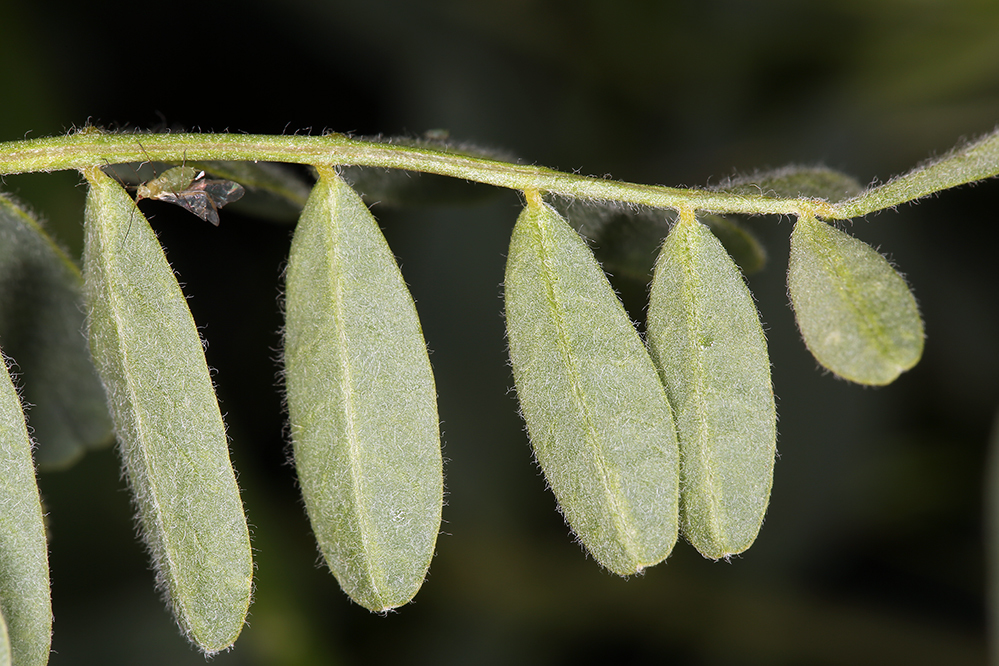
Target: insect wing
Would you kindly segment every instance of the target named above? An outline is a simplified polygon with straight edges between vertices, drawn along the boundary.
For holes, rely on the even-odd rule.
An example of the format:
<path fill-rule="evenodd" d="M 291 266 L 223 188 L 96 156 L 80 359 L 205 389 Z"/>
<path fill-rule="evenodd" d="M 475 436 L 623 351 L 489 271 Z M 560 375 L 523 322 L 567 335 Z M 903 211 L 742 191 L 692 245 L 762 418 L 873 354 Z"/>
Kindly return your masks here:
<path fill-rule="evenodd" d="M 146 198 L 159 200 L 180 206 L 215 226 L 219 225 L 218 209 L 242 197 L 246 190 L 240 185 L 232 181 L 219 179 L 205 179 L 204 171 L 198 172 L 192 167 L 177 167 L 169 170 L 154 180 L 138 187 L 136 201 Z"/>
<path fill-rule="evenodd" d="M 204 191 L 189 189 L 181 192 L 165 192 L 155 197 L 159 200 L 177 205 L 194 214 L 200 218 L 218 227 L 219 221 L 216 205 L 210 196 Z"/>
<path fill-rule="evenodd" d="M 246 190 L 240 185 L 232 181 L 207 179 L 199 178 L 193 182 L 187 190 L 178 194 L 176 203 L 218 227 L 219 221 L 217 210 L 228 203 L 235 201 L 242 197 Z"/>
<path fill-rule="evenodd" d="M 190 190 L 199 190 L 204 191 L 213 202 L 218 209 L 227 204 L 235 201 L 241 198 L 245 193 L 245 189 L 239 184 L 235 182 L 227 180 L 209 179 L 200 179 L 191 184 Z"/>

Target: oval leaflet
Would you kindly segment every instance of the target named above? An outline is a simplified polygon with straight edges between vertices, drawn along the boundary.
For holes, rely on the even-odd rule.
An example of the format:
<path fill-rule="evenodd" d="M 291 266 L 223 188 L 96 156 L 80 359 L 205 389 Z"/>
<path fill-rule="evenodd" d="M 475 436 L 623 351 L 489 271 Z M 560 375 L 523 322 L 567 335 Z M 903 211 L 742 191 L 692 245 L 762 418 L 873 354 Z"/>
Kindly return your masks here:
<path fill-rule="evenodd" d="M 683 534 L 705 558 L 719 559 L 746 550 L 754 541 L 762 523 L 771 491 L 776 443 L 776 415 L 767 347 L 753 300 L 738 269 L 715 236 L 688 211 L 681 211 L 680 219 L 667 238 L 658 259 L 652 285 L 648 315 L 648 341 L 675 414 L 680 447 L 680 517 Z"/>
<path fill-rule="evenodd" d="M 143 534 L 163 589 L 183 630 L 208 655 L 231 646 L 241 632 L 250 600 L 253 567 L 247 526 L 229 454 L 227 439 L 197 330 L 176 278 L 149 224 L 122 187 L 97 167 L 83 172 L 90 184 L 85 213 L 84 287 L 88 306 L 88 332 L 94 360 L 106 388 L 128 478 L 143 527 Z"/>
<path fill-rule="evenodd" d="M 841 377 L 861 384 L 886 385 L 916 364 L 922 355 L 924 341 L 923 326 L 914 297 L 905 282 L 882 255 L 865 243 L 811 216 L 802 215 L 792 231 L 788 276 L 788 288 L 800 331 L 809 350 L 820 364 Z"/>
<path fill-rule="evenodd" d="M 440 526 L 443 495 L 442 461 L 434 379 L 415 306 L 390 250 L 373 217 L 358 195 L 331 170 L 320 168 L 320 178 L 308 200 L 293 239 L 286 279 L 285 376 L 295 462 L 310 521 L 324 558 L 345 592 L 357 603 L 375 612 L 406 604 L 418 592 L 430 564 Z"/>
<path fill-rule="evenodd" d="M 517 220 L 509 249 L 505 280 L 505 302 L 510 354 L 518 397 L 534 451 L 569 525 L 596 560 L 615 573 L 628 576 L 667 558 L 677 539 L 678 449 L 670 407 L 648 354 L 621 303 L 582 238 L 536 193 L 528 193 L 528 205 Z"/>

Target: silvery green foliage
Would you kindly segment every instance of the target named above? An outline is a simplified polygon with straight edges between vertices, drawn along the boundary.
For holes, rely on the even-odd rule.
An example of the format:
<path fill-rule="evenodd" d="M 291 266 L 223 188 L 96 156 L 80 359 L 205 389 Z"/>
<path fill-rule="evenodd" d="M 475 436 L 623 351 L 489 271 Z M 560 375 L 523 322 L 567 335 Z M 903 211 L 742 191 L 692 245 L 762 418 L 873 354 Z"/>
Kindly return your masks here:
<path fill-rule="evenodd" d="M 0 622 L 6 621 L 0 646 L 0 664 L 6 652 L 9 664 L 11 655 L 18 666 L 40 666 L 48 662 L 52 625 L 46 536 L 31 455 L 31 445 L 25 425 L 21 404 L 7 370 L 4 357 L 0 352 Z"/>
<path fill-rule="evenodd" d="M 443 483 L 435 384 L 416 310 L 394 258 L 374 219 L 358 195 L 332 171 L 322 171 L 296 229 L 287 270 L 284 357 L 288 404 L 296 466 L 309 517 L 324 558 L 347 595 L 369 610 L 382 611 L 407 603 L 420 588 L 432 558 L 441 519 Z"/>
<path fill-rule="evenodd" d="M 548 205 L 531 200 L 515 225 L 509 251 L 505 279 L 505 301 L 510 353 L 518 397 L 534 450 L 568 524 L 598 562 L 619 575 L 633 574 L 668 557 L 677 538 L 677 445 L 671 410 L 645 347 L 593 255 L 577 233 Z"/>
<path fill-rule="evenodd" d="M 866 244 L 811 216 L 801 216 L 792 232 L 788 277 L 788 287 L 799 328 L 808 348 L 821 365 L 843 378 L 862 384 L 886 385 L 916 364 L 922 355 L 924 340 L 923 326 L 915 300 L 905 282 L 882 255 Z"/>
<path fill-rule="evenodd" d="M 316 137 L 167 133 L 136 136 L 86 127 L 67 136 L 0 143 L 0 175 L 80 168 L 91 183 L 86 212 L 86 282 L 91 346 L 103 380 L 149 548 L 181 628 L 208 654 L 232 645 L 243 624 L 250 598 L 252 566 L 247 531 L 222 424 L 196 329 L 177 283 L 147 222 L 121 187 L 98 168 L 115 162 L 143 181 L 141 162 L 203 169 L 246 186 L 248 195 L 235 204 L 275 219 L 292 219 L 310 191 L 300 173 L 266 160 L 312 165 L 320 174 L 296 233 L 288 270 L 285 352 L 289 409 L 299 476 L 319 546 L 347 593 L 373 611 L 391 608 L 412 599 L 427 572 L 440 524 L 442 479 L 434 382 L 413 303 L 384 239 L 360 198 L 334 174 L 342 168 L 363 195 L 400 205 L 479 195 L 458 180 L 526 192 L 529 202 L 511 238 L 505 293 L 511 358 L 519 397 L 534 449 L 570 526 L 599 563 L 625 576 L 664 559 L 675 543 L 678 527 L 706 557 L 725 557 L 752 544 L 767 506 L 775 451 L 775 420 L 766 345 L 752 300 L 732 259 L 748 274 L 766 260 L 763 248 L 741 223 L 740 215 L 797 215 L 787 283 L 805 343 L 825 367 L 855 382 L 884 385 L 918 362 L 923 347 L 923 326 L 909 288 L 879 253 L 819 220 L 845 220 L 999 173 L 999 129 L 883 185 L 862 191 L 854 180 L 827 169 L 791 167 L 732 180 L 715 189 L 686 189 L 626 183 L 496 159 L 496 155 L 448 143 L 436 132 L 425 141 L 364 140 L 331 133 Z M 0 341 L 23 370 L 42 462 L 63 462 L 107 435 L 107 418 L 79 341 L 78 274 L 27 213 L 0 196 Z M 16 663 L 45 663 L 50 625 L 44 536 L 22 407 L 9 380 L 0 389 L 4 465 L 0 502 L 14 496 L 17 509 L 0 511 L 0 609 Z M 656 262 L 648 324 L 653 363 L 589 249 L 559 215 L 541 201 L 542 194 L 568 201 L 573 224 L 596 241 L 606 265 L 619 274 L 644 280 L 670 220 L 681 213 Z"/>
<path fill-rule="evenodd" d="M 683 535 L 703 556 L 716 559 L 744 551 L 754 542 L 765 515 L 772 483 L 776 441 L 776 415 L 767 347 L 754 302 L 738 269 L 713 234 L 691 216 L 681 218 L 668 237 L 659 256 L 652 285 L 648 317 L 648 341 L 675 414 L 680 447 L 680 519 Z"/>
<path fill-rule="evenodd" d="M 7 354 L 15 359 L 21 372 L 25 402 L 32 405 L 29 422 L 38 445 L 35 453 L 36 462 L 44 469 L 70 466 L 88 450 L 107 445 L 113 440 L 105 393 L 91 361 L 86 342 L 81 278 L 79 270 L 25 209 L 0 194 L 0 343 Z"/>
<path fill-rule="evenodd" d="M 84 270 L 90 344 L 98 370 L 105 384 L 127 475 L 141 519 L 143 534 L 163 589 L 183 630 L 207 655 L 230 647 L 242 630 L 250 599 L 253 568 L 247 527 L 230 459 L 226 435 L 204 356 L 201 341 L 181 289 L 149 224 L 122 187 L 97 168 L 85 171 L 90 187 L 86 203 Z"/>

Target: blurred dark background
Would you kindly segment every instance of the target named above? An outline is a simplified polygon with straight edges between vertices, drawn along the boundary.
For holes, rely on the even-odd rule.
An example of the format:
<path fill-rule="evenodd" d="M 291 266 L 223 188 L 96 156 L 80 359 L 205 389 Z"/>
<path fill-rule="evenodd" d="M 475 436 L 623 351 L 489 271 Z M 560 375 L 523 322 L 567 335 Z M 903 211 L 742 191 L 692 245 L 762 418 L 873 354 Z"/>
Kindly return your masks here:
<path fill-rule="evenodd" d="M 986 660 L 985 560 L 982 531 L 983 461 L 999 394 L 999 237 L 995 180 L 852 223 L 851 231 L 890 256 L 915 288 L 929 336 L 923 361 L 891 386 L 874 390 L 850 385 L 820 371 L 798 338 L 783 282 L 790 223 L 773 217 L 751 221 L 770 251 L 770 264 L 749 280 L 768 331 L 780 420 L 779 453 L 771 509 L 756 545 L 729 563 L 706 561 L 681 542 L 667 562 L 627 581 L 604 572 L 574 544 L 535 465 L 510 390 L 500 300 L 505 248 L 521 202 L 508 192 L 478 206 L 375 210 L 417 300 L 438 381 L 448 490 L 444 529 L 428 580 L 413 604 L 383 618 L 352 605 L 319 562 L 288 459 L 277 376 L 280 277 L 292 227 L 225 212 L 218 230 L 167 204 L 143 204 L 183 282 L 208 346 L 253 534 L 258 570 L 249 624 L 233 651 L 213 660 L 220 665 L 379 663 L 446 664 L 983 664 Z M 455 139 L 510 151 L 526 162 L 647 183 L 701 186 L 740 172 L 792 163 L 824 164 L 869 182 L 891 176 L 999 123 L 999 4 L 986 0 L 717 0 L 645 2 L 514 0 L 491 3 L 433 0 L 140 3 L 0 0 L 0 141 L 57 134 L 89 122 L 108 128 L 177 128 L 275 133 L 332 131 L 412 136 L 443 128 Z M 53 664 L 198 664 L 204 659 L 181 638 L 154 590 L 113 448 L 91 454 L 67 471 L 42 473 L 40 483 L 49 514 L 55 621 Z M 8 177 L 2 187 L 29 202 L 75 255 L 80 253 L 83 191 L 75 172 Z M 633 316 L 641 317 L 642 299 L 629 299 Z"/>

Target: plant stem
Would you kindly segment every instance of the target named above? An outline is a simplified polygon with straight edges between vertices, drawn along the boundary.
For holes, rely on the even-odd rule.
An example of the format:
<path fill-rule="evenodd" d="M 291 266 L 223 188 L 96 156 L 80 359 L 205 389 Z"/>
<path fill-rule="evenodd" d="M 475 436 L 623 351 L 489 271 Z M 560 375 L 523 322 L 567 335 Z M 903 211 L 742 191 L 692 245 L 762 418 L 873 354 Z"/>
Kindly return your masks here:
<path fill-rule="evenodd" d="M 518 190 L 534 190 L 577 198 L 612 201 L 670 209 L 690 208 L 719 213 L 774 214 L 812 214 L 819 217 L 835 217 L 835 206 L 818 199 L 783 199 L 771 197 L 637 184 L 561 172 L 546 168 L 505 162 L 451 151 L 445 146 L 397 144 L 357 139 L 338 134 L 319 136 L 276 136 L 233 134 L 112 134 L 91 128 L 66 136 L 0 143 L 0 175 L 81 168 L 130 162 L 193 160 L 269 161 L 323 166 L 351 165 L 400 169 L 443 175 Z"/>
<path fill-rule="evenodd" d="M 0 143 L 0 175 L 92 167 L 129 162 L 156 161 L 263 161 L 308 164 L 319 167 L 356 166 L 391 168 L 442 175 L 523 191 L 533 191 L 584 199 L 612 201 L 666 209 L 745 214 L 807 215 L 828 219 L 848 219 L 917 199 L 934 192 L 999 174 L 999 129 L 973 143 L 955 149 L 939 161 L 920 166 L 882 186 L 870 189 L 849 200 L 837 203 L 811 198 L 786 198 L 718 191 L 674 188 L 637 184 L 556 171 L 548 168 L 506 162 L 479 155 L 473 155 L 443 144 L 395 143 L 351 138 L 337 133 L 320 136 L 279 136 L 232 134 L 109 133 L 90 127 L 67 136 Z"/>

